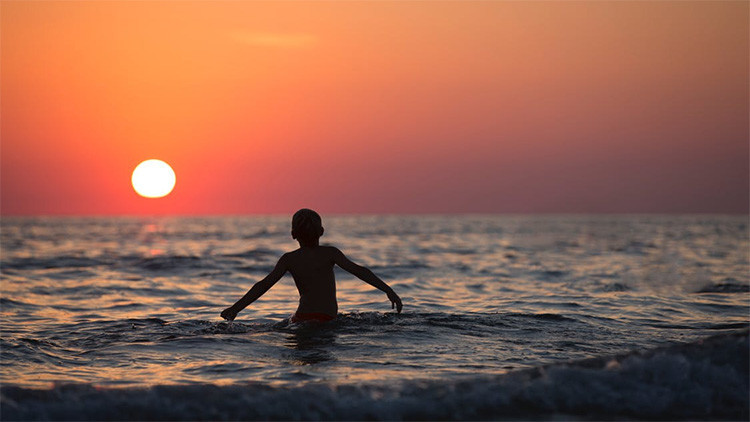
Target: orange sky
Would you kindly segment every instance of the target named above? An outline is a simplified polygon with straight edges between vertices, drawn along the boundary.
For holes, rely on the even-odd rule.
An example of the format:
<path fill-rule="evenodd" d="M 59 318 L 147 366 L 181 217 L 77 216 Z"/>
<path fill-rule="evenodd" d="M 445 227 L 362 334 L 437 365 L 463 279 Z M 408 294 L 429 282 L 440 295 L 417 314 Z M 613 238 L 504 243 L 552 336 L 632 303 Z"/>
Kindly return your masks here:
<path fill-rule="evenodd" d="M 523 212 L 748 212 L 749 105 L 749 2 L 616 2 L 388 1 L 384 2 L 132 1 L 1 1 L 0 208 L 3 214 L 206 214 L 287 213 L 308 206 L 326 213 Z M 129 182 L 133 167 L 149 157 L 170 162 L 177 175 L 176 189 L 164 199 L 146 199 L 135 194 Z"/>

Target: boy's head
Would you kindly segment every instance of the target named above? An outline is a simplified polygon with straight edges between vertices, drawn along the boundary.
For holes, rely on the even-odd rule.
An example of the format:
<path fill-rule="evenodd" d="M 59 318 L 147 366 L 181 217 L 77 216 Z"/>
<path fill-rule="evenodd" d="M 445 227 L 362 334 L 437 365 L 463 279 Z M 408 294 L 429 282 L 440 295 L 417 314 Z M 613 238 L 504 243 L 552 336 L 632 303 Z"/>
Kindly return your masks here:
<path fill-rule="evenodd" d="M 292 228 L 291 235 L 301 243 L 313 243 L 318 241 L 319 237 L 323 235 L 324 230 L 322 226 L 322 219 L 318 213 L 309 209 L 301 209 L 295 213 L 292 219 Z"/>

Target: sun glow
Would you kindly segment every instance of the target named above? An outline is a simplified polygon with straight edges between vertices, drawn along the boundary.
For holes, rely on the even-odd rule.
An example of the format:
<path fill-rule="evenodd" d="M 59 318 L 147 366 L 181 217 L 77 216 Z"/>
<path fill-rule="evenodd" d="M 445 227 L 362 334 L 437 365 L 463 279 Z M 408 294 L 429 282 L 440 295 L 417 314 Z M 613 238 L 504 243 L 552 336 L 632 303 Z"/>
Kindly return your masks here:
<path fill-rule="evenodd" d="M 166 162 L 155 159 L 150 159 L 140 163 L 133 171 L 131 179 L 132 185 L 135 191 L 141 196 L 148 198 L 158 198 L 166 196 L 173 190 L 176 180 L 175 172 Z"/>

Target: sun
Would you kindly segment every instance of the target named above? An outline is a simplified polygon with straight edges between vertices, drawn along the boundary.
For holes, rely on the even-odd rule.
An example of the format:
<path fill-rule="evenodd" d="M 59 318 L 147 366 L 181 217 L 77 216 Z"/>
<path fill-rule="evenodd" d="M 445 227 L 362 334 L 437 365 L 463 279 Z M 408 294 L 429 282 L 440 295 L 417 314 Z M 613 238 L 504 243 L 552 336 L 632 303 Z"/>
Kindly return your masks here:
<path fill-rule="evenodd" d="M 168 195 L 173 189 L 175 185 L 176 179 L 175 173 L 172 169 L 166 162 L 156 159 L 150 159 L 140 163 L 133 171 L 131 179 L 132 185 L 135 191 L 141 196 L 148 198 L 159 198 Z"/>

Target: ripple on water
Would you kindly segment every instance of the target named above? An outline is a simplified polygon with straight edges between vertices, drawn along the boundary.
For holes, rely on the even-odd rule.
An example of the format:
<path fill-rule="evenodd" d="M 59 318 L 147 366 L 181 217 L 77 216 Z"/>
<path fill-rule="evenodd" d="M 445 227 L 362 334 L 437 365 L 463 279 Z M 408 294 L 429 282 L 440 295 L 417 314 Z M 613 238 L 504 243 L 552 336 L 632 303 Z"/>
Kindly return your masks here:
<path fill-rule="evenodd" d="M 335 322 L 319 327 L 296 326 L 284 319 L 296 308 L 298 296 L 292 280 L 287 276 L 230 324 L 219 319 L 218 313 L 245 293 L 250 286 L 269 272 L 280 253 L 296 247 L 288 234 L 288 216 L 255 218 L 19 220 L 3 222 L 1 303 L 3 354 L 1 381 L 35 386 L 61 379 L 99 383 L 114 380 L 152 385 L 156 376 L 179 383 L 226 382 L 284 383 L 329 382 L 333 385 L 371 380 L 442 379 L 479 372 L 498 375 L 508 370 L 644 348 L 747 327 L 748 270 L 746 222 L 738 218 L 708 217 L 599 216 L 325 217 L 326 241 L 338 246 L 361 263 L 370 266 L 403 297 L 404 313 L 396 316 L 384 294 L 342 273 L 337 273 L 340 315 Z"/>

